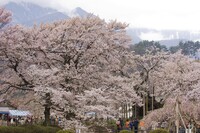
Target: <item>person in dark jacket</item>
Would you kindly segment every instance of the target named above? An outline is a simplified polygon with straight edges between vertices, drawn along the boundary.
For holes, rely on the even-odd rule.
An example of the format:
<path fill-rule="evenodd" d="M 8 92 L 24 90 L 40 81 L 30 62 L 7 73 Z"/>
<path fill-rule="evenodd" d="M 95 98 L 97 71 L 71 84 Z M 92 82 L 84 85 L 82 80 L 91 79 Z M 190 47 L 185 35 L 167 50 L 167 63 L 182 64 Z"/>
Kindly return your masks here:
<path fill-rule="evenodd" d="M 130 124 L 130 128 L 132 132 L 133 130 L 134 123 L 132 119 L 131 119 Z"/>
<path fill-rule="evenodd" d="M 122 120 L 121 118 L 119 119 L 120 121 L 121 130 L 123 130 L 124 124 L 123 118 Z"/>
<path fill-rule="evenodd" d="M 137 118 L 136 117 L 133 123 L 134 129 L 134 133 L 138 133 L 138 128 L 139 122 Z"/>

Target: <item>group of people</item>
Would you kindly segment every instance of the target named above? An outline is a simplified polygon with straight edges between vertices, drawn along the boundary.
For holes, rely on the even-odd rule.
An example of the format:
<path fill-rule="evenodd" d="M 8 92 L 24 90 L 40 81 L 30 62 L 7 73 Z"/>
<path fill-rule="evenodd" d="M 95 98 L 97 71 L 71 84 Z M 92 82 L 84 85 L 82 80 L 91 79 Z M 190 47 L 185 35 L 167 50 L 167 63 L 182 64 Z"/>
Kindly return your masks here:
<path fill-rule="evenodd" d="M 4 125 L 10 126 L 25 125 L 30 125 L 37 124 L 41 125 L 44 124 L 44 120 L 43 117 L 37 118 L 39 117 L 29 116 L 10 116 L 7 114 L 0 114 L 0 126 L 2 125 L 6 126 Z M 50 119 L 50 123 L 51 125 L 55 125 L 60 126 L 61 124 L 61 117 L 54 116 L 56 117 L 51 116 Z"/>
<path fill-rule="evenodd" d="M 56 117 L 52 116 L 50 118 L 50 124 L 53 125 L 58 125 L 58 127 L 61 123 L 61 117 L 55 116 Z"/>
<path fill-rule="evenodd" d="M 17 125 L 32 124 L 33 124 L 34 121 L 33 116 L 10 116 L 7 114 L 0 114 L 0 125 L 14 126 Z"/>
<path fill-rule="evenodd" d="M 120 132 L 122 130 L 128 130 L 133 131 L 134 129 L 134 133 L 138 133 L 138 128 L 139 122 L 137 118 L 133 119 L 135 120 L 131 119 L 132 120 L 127 119 L 124 123 L 123 119 L 119 118 L 116 122 L 117 127 L 117 131 Z"/>

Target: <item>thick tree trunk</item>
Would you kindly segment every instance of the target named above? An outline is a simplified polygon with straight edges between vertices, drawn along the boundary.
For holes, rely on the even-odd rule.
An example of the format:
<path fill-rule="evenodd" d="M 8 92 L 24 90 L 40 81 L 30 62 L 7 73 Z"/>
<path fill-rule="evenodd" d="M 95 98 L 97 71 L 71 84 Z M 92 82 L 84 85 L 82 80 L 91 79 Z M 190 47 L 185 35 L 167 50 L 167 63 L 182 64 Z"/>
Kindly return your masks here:
<path fill-rule="evenodd" d="M 44 125 L 47 126 L 51 124 L 50 121 L 50 111 L 52 103 L 51 102 L 51 98 L 50 93 L 46 93 L 45 96 L 45 102 L 44 106 L 45 108 L 44 112 L 45 118 Z"/>
<path fill-rule="evenodd" d="M 45 109 L 44 113 L 45 117 L 44 125 L 47 126 L 51 124 L 50 121 L 50 107 L 46 106 Z"/>

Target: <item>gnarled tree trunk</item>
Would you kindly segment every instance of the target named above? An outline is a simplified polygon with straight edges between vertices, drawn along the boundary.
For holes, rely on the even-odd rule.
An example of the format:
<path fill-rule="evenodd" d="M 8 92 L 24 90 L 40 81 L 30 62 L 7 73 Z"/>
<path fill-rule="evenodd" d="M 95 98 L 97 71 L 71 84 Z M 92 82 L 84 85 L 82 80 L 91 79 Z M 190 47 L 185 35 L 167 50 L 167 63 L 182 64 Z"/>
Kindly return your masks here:
<path fill-rule="evenodd" d="M 50 93 L 46 93 L 45 96 L 45 102 L 44 106 L 45 108 L 44 112 L 45 118 L 44 125 L 47 126 L 51 124 L 50 121 L 50 112 L 51 106 L 52 106 Z"/>

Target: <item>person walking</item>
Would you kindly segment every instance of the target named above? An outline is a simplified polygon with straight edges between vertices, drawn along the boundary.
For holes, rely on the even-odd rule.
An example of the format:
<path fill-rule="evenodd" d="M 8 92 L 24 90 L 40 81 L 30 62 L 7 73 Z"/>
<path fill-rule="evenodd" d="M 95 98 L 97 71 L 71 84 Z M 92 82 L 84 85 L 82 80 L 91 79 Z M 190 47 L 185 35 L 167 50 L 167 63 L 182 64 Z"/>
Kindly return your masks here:
<path fill-rule="evenodd" d="M 122 120 L 120 117 L 119 121 L 120 119 L 120 130 L 123 130 L 124 124 L 123 118 Z"/>
<path fill-rule="evenodd" d="M 127 119 L 125 125 L 126 130 L 130 130 L 130 123 L 129 119 Z"/>
<path fill-rule="evenodd" d="M 134 133 L 138 133 L 138 128 L 139 122 L 137 118 L 136 117 L 133 123 L 134 129 Z"/>
<path fill-rule="evenodd" d="M 133 129 L 134 123 L 132 118 L 129 125 L 130 126 L 130 130 L 133 131 Z"/>
<path fill-rule="evenodd" d="M 117 133 L 119 133 L 121 128 L 120 124 L 120 120 L 119 118 L 116 122 L 117 129 Z"/>

